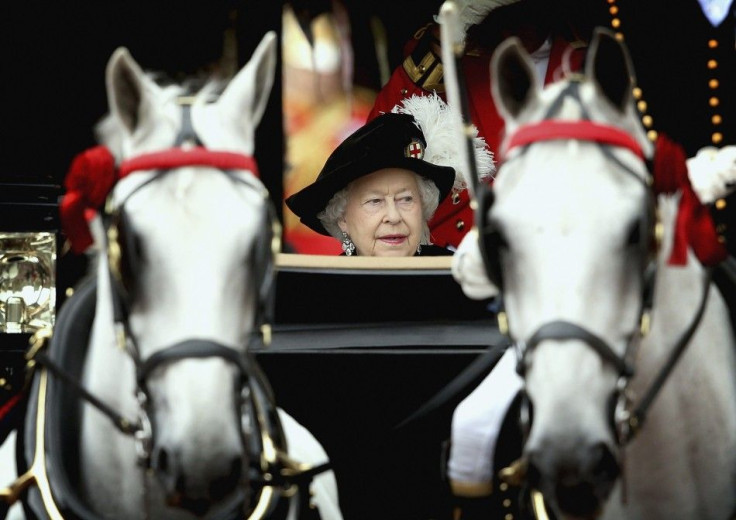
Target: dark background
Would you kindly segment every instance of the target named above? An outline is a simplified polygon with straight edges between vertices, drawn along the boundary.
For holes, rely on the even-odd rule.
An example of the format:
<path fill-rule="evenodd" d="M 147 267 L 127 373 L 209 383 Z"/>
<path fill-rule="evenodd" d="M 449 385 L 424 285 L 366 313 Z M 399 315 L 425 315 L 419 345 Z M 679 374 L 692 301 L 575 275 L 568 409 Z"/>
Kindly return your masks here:
<path fill-rule="evenodd" d="M 31 0 L 4 4 L 0 13 L 3 21 L 0 35 L 3 75 L 3 102 L 0 114 L 3 148 L 0 182 L 50 182 L 61 184 L 73 155 L 95 144 L 92 132 L 93 125 L 107 112 L 104 77 L 107 60 L 118 46 L 126 46 L 143 69 L 160 72 L 175 80 L 213 70 L 222 54 L 224 32 L 231 29 L 237 37 L 239 66 L 245 64 L 266 30 L 280 30 L 282 3 L 268 0 L 103 1 L 47 2 Z M 356 59 L 355 83 L 379 89 L 380 85 L 369 24 L 370 16 L 378 16 L 386 26 L 391 67 L 399 63 L 402 47 L 414 31 L 436 11 L 439 2 L 416 0 L 392 1 L 347 2 Z M 282 161 L 284 152 L 281 113 L 281 86 L 279 73 L 272 92 L 271 103 L 259 128 L 256 152 L 265 180 L 280 211 Z M 317 0 L 293 3 L 303 16 L 313 16 L 331 7 L 329 3 Z"/>

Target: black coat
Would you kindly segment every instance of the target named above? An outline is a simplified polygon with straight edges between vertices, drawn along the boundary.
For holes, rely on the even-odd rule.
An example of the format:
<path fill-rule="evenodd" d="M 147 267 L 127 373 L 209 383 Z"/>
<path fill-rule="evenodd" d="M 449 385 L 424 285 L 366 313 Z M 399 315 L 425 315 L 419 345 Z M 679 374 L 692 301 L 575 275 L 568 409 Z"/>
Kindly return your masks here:
<path fill-rule="evenodd" d="M 640 96 L 637 102 L 644 126 L 650 131 L 666 134 L 684 147 L 689 158 L 706 146 L 722 147 L 736 144 L 736 2 L 732 3 L 724 21 L 715 28 L 706 17 L 697 0 L 594 0 L 599 11 L 594 13 L 593 24 L 602 25 L 622 34 L 631 55 Z M 724 239 L 731 255 L 736 254 L 736 195 L 732 194 L 711 207 L 719 233 Z M 584 1 L 588 9 L 593 2 Z M 581 0 L 565 0 L 570 4 Z"/>

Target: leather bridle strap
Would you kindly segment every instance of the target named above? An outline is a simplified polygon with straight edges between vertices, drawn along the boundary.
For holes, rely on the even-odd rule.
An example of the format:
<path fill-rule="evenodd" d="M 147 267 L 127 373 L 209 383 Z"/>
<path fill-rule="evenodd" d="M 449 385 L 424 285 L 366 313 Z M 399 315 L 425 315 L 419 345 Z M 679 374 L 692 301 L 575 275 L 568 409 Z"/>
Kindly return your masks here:
<path fill-rule="evenodd" d="M 429 415 L 459 396 L 464 395 L 462 391 L 477 385 L 479 378 L 484 377 L 494 368 L 510 345 L 510 341 L 506 339 L 499 344 L 491 346 L 479 355 L 452 380 L 437 393 L 411 414 L 395 426 L 396 429 L 404 428 L 409 424 Z"/>
<path fill-rule="evenodd" d="M 688 327 L 683 333 L 675 345 L 666 363 L 645 393 L 643 397 L 634 411 L 629 421 L 633 432 L 641 428 L 646 418 L 647 411 L 663 386 L 687 347 L 693 335 L 699 326 L 707 306 L 707 302 L 711 284 L 712 272 L 712 268 L 705 269 L 704 284 L 699 306 L 695 315 Z"/>
<path fill-rule="evenodd" d="M 518 370 L 521 375 L 524 373 L 527 355 L 543 341 L 580 340 L 592 348 L 605 360 L 612 364 L 617 369 L 619 376 L 631 377 L 634 371 L 632 366 L 624 359 L 618 356 L 608 344 L 598 336 L 587 330 L 573 323 L 561 320 L 557 320 L 542 325 L 527 341 L 520 360 Z"/>
<path fill-rule="evenodd" d="M 67 372 L 53 361 L 45 352 L 37 352 L 33 359 L 66 384 L 84 400 L 93 406 L 104 415 L 109 418 L 113 425 L 122 433 L 126 435 L 133 435 L 142 429 L 138 422 L 127 419 L 89 391 Z"/>
<path fill-rule="evenodd" d="M 137 363 L 137 378 L 139 387 L 145 388 L 147 378 L 153 370 L 163 364 L 185 359 L 218 357 L 235 365 L 243 376 L 248 377 L 249 369 L 243 355 L 233 349 L 212 341 L 206 340 L 193 339 L 183 341 L 165 349 L 156 352 L 146 359 Z"/>

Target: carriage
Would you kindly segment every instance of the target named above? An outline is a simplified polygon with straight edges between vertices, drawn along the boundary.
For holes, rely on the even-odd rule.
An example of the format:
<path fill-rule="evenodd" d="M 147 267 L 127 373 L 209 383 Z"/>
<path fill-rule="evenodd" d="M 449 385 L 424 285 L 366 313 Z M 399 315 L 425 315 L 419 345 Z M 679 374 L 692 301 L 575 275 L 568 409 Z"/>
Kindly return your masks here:
<path fill-rule="evenodd" d="M 64 230 L 79 252 L 94 242 L 97 261 L 62 309 L 49 346 L 39 333 L 28 356 L 35 368 L 24 426 L 18 435 L 20 479 L 2 492 L 4 501 L 21 498 L 30 517 L 92 518 L 112 508 L 131 518 L 143 514 L 159 518 L 161 507 L 176 507 L 182 515 L 232 515 L 239 507 L 253 519 L 282 512 L 298 518 L 340 518 L 333 474 L 322 446 L 309 430 L 320 429 L 319 416 L 303 409 L 300 419 L 311 421 L 307 429 L 275 407 L 276 399 L 310 395 L 292 384 L 298 373 L 281 372 L 278 395 L 271 389 L 289 356 L 316 351 L 347 354 L 370 347 L 375 354 L 413 353 L 420 356 L 435 352 L 473 354 L 485 339 L 476 321 L 489 322 L 485 303 L 470 302 L 450 277 L 449 264 L 401 265 L 377 270 L 367 279 L 355 273 L 356 264 L 338 267 L 301 266 L 286 254 L 274 259 L 279 247 L 279 230 L 252 157 L 253 128 L 264 112 L 274 65 L 274 34 L 267 34 L 248 65 L 211 101 L 211 90 L 195 96 L 155 86 L 123 48 L 111 57 L 107 76 L 111 115 L 99 129 L 105 146 L 82 152 L 72 164 L 60 213 L 73 225 Z M 330 448 L 364 456 L 364 464 L 348 464 L 360 482 L 372 471 L 377 496 L 400 488 L 385 477 L 409 477 L 376 465 L 376 453 L 391 467 L 438 468 L 440 442 L 405 437 L 406 454 L 415 464 L 397 458 L 392 424 L 370 425 L 347 444 L 339 426 L 357 420 L 345 410 L 338 416 L 326 406 L 322 431 L 334 435 Z M 377 415 L 396 423 L 411 410 L 401 407 L 389 414 L 388 407 L 404 401 L 391 396 L 387 403 L 368 401 Z M 413 514 L 414 506 L 396 497 L 381 501 L 379 516 Z M 368 307 L 350 309 L 339 295 L 369 291 L 383 287 Z M 412 377 L 417 399 L 436 389 L 436 367 L 425 372 L 428 389 Z M 433 472 L 416 472 L 418 505 L 433 507 L 423 497 Z M 196 405 L 184 416 L 169 415 L 169 401 Z M 366 337 L 358 320 L 371 315 L 374 333 Z M 431 293 L 445 294 L 446 305 L 425 305 Z M 235 394 L 209 387 L 233 379 Z M 309 312 L 319 308 L 304 295 L 319 295 L 324 317 Z M 456 335 L 432 320 L 452 321 L 457 318 Z M 196 292 L 171 290 L 181 282 L 188 287 L 197 278 Z M 406 313 L 408 286 L 418 314 Z M 213 257 L 202 257 L 200 244 L 221 252 Z M 353 515 L 364 515 L 367 507 L 356 499 Z M 372 386 L 397 390 L 378 376 Z M 331 388 L 327 396 L 311 395 L 314 400 L 326 402 L 335 395 Z M 184 235 L 176 219 L 191 220 Z M 321 366 L 315 368 L 316 381 L 325 381 Z M 144 324 L 160 311 L 158 326 Z M 330 285 L 335 288 L 333 302 L 326 299 Z M 232 419 L 243 428 L 233 436 Z M 243 113 L 243 119 L 228 119 L 230 113 Z M 165 267 L 172 261 L 179 265 L 173 272 Z M 105 210 L 100 204 L 112 188 Z M 262 373 L 255 357 L 268 368 Z M 287 291 L 274 296 L 274 286 Z M 376 376 L 362 368 L 357 374 Z M 425 458 L 427 448 L 438 453 Z M 214 449 L 218 456 L 201 454 Z"/>
<path fill-rule="evenodd" d="M 627 390 L 634 375 L 628 340 L 641 338 L 628 327 L 648 315 L 650 244 L 655 232 L 648 201 L 649 192 L 643 158 L 652 154 L 643 140 L 630 125 L 632 117 L 625 107 L 627 82 L 604 85 L 597 78 L 596 62 L 592 60 L 587 75 L 594 82 L 582 84 L 578 78 L 541 94 L 528 88 L 535 82 L 512 74 L 507 78 L 511 82 L 498 87 L 506 99 L 508 115 L 516 125 L 546 118 L 556 111 L 574 108 L 572 117 L 586 122 L 575 126 L 599 132 L 591 143 L 564 124 L 551 125 L 558 133 L 551 137 L 540 136 L 540 126 L 533 126 L 535 131 L 517 133 L 516 150 L 541 149 L 547 159 L 559 151 L 549 145 L 549 141 L 573 141 L 562 148 L 562 152 L 593 146 L 604 147 L 603 156 L 615 164 L 614 171 L 625 170 L 627 181 L 603 179 L 601 186 L 583 183 L 593 194 L 600 188 L 609 196 L 628 195 L 614 212 L 624 225 L 609 232 L 605 247 L 591 238 L 585 227 L 563 215 L 551 220 L 532 212 L 523 213 L 532 221 L 514 220 L 516 212 L 510 211 L 517 178 L 497 184 L 495 201 L 489 194 L 480 197 L 478 232 L 481 238 L 477 244 L 483 256 L 488 280 L 503 292 L 505 307 L 498 307 L 499 301 L 471 301 L 463 296 L 450 274 L 449 265 L 441 260 L 379 263 L 342 259 L 302 259 L 283 254 L 274 259 L 274 239 L 279 236 L 271 214 L 261 205 L 265 198 L 263 188 L 250 176 L 256 171 L 247 154 L 252 151 L 252 126 L 238 137 L 246 142 L 245 153 L 228 151 L 233 141 L 221 140 L 216 131 L 212 140 L 224 149 L 218 151 L 204 150 L 194 115 L 204 118 L 210 109 L 207 102 L 174 102 L 177 125 L 175 133 L 164 125 L 164 139 L 156 138 L 152 147 L 146 139 L 126 143 L 121 169 L 126 172 L 149 172 L 142 176 L 134 177 L 114 194 L 106 232 L 99 219 L 90 221 L 96 243 L 107 245 L 97 252 L 101 255 L 96 284 L 81 288 L 77 302 L 97 302 L 94 319 L 106 317 L 119 326 L 113 328 L 95 327 L 94 322 L 86 329 L 93 347 L 95 338 L 108 346 L 120 347 L 110 359 L 104 360 L 102 372 L 87 373 L 84 380 L 108 401 L 115 403 L 112 411 L 85 398 L 100 414 L 87 412 L 79 421 L 80 432 L 66 432 L 61 436 L 74 443 L 74 436 L 95 432 L 101 423 L 113 419 L 113 424 L 107 424 L 103 438 L 87 437 L 85 442 L 77 441 L 86 470 L 80 472 L 85 495 L 98 510 L 104 510 L 112 500 L 121 509 L 133 508 L 129 516 L 139 515 L 141 502 L 152 508 L 149 513 L 156 518 L 164 504 L 187 510 L 198 517 L 214 506 L 221 514 L 231 514 L 233 504 L 242 510 L 244 499 L 239 493 L 258 495 L 250 517 L 261 518 L 273 505 L 260 505 L 266 489 L 278 488 L 270 480 L 279 479 L 284 498 L 297 497 L 297 506 L 287 506 L 287 513 L 304 515 L 314 504 L 324 519 L 334 497 L 334 482 L 326 482 L 324 489 L 315 492 L 313 501 L 308 490 L 291 488 L 301 476 L 321 478 L 314 470 L 323 468 L 318 458 L 328 452 L 335 473 L 356 475 L 340 492 L 343 511 L 351 511 L 349 517 L 378 516 L 385 518 L 410 518 L 426 505 L 428 517 L 443 504 L 428 503 L 427 496 L 440 496 L 441 475 L 435 470 L 426 470 L 426 464 L 439 466 L 438 447 L 447 436 L 447 426 L 452 402 L 443 402 L 445 408 L 397 427 L 398 423 L 445 384 L 437 375 L 437 363 L 446 372 L 456 373 L 472 359 L 503 341 L 492 317 L 497 311 L 506 310 L 511 320 L 511 329 L 503 329 L 504 335 L 525 337 L 526 341 L 515 341 L 527 392 L 527 417 L 532 416 L 528 409 L 534 404 L 534 420 L 525 424 L 529 436 L 519 465 L 518 478 L 540 488 L 558 513 L 586 517 L 593 517 L 612 495 L 620 499 L 624 486 L 618 478 L 624 449 L 636 430 L 632 417 L 639 419 L 644 416 L 632 415 Z M 595 333 L 586 328 L 578 313 L 589 310 L 579 305 L 584 299 L 560 286 L 558 280 L 534 259 L 535 234 L 519 235 L 509 233 L 509 220 L 527 231 L 559 225 L 564 229 L 554 237 L 584 237 L 595 245 L 574 242 L 575 249 L 546 248 L 561 257 L 584 250 L 589 256 L 587 260 L 602 252 L 615 260 L 607 276 L 621 276 L 613 281 L 614 286 L 626 288 L 626 305 L 619 306 L 617 300 L 604 307 L 605 317 L 592 316 Z M 212 242 L 229 251 L 228 255 L 208 257 L 208 264 L 196 263 L 201 253 L 180 232 L 172 243 L 173 229 L 166 226 L 166 214 L 156 211 L 149 198 L 140 196 L 153 188 L 160 197 L 184 198 L 182 194 L 192 195 L 194 201 L 218 200 L 215 212 L 210 202 L 204 214 L 192 210 L 187 233 L 207 234 L 212 228 L 202 229 L 197 223 L 215 215 L 212 222 L 234 234 L 225 238 L 211 237 Z M 161 123 L 146 111 L 159 108 L 148 96 L 148 87 L 134 64 L 123 52 L 113 58 L 110 77 L 111 93 L 118 122 L 131 128 Z M 34 384 L 31 412 L 39 414 L 35 429 L 26 430 L 24 448 L 32 469 L 40 471 L 31 475 L 38 485 L 34 492 L 44 505 L 59 500 L 46 484 L 44 469 L 34 468 L 35 461 L 46 453 L 45 416 L 41 410 L 51 373 L 63 380 L 53 357 L 41 355 L 33 358 L 45 368 Z M 682 511 L 695 510 L 717 515 L 724 511 L 733 495 L 726 479 L 712 480 L 710 489 L 696 488 L 691 496 L 698 500 L 693 506 L 673 501 L 663 507 Z M 640 492 L 653 491 L 658 482 L 646 482 L 646 474 L 632 474 L 637 485 L 627 490 L 634 499 L 628 504 L 614 500 L 607 509 L 607 514 L 647 515 L 650 510 L 662 515 L 662 506 Z M 670 419 L 661 411 L 650 415 L 648 426 L 630 448 L 640 455 L 660 453 L 651 446 L 681 453 L 681 438 L 671 438 L 671 445 L 660 442 L 661 426 Z M 176 258 L 185 277 L 174 281 L 180 288 L 195 280 L 191 273 L 206 273 L 210 278 L 199 286 L 196 296 L 171 291 L 172 285 L 160 284 L 169 274 L 156 263 L 172 259 L 156 247 L 182 246 L 181 255 Z M 202 402 L 201 394 L 210 389 L 201 381 L 226 381 L 226 390 L 210 395 L 206 403 L 212 408 L 219 404 L 236 413 L 210 415 L 204 419 L 198 415 L 209 411 L 205 405 L 183 419 L 164 406 L 157 409 L 152 403 L 165 403 L 177 399 L 179 403 Z M 727 380 L 733 369 L 733 352 L 724 348 L 732 337 L 725 321 L 711 312 L 707 321 L 720 336 L 713 344 L 721 347 L 718 380 Z M 539 287 L 556 288 L 552 295 L 544 294 L 530 303 L 519 290 L 525 284 L 510 255 L 525 251 L 521 259 L 539 279 Z M 298 447 L 300 443 L 280 442 L 294 424 L 317 451 L 317 458 L 301 463 L 286 450 L 286 444 Z M 717 432 L 723 442 L 715 443 L 715 450 L 732 448 L 733 428 L 732 415 L 701 416 L 692 407 L 693 434 L 703 434 L 697 423 L 725 418 L 726 427 Z M 511 42 L 499 56 L 496 67 L 508 66 L 516 73 L 533 74 L 521 51 Z M 257 122 L 262 113 L 264 97 L 251 98 L 247 88 L 245 98 L 230 93 L 229 86 L 221 99 L 237 108 L 249 110 Z M 130 455 L 136 451 L 148 471 L 155 472 L 159 483 L 140 486 L 131 475 L 136 475 Z M 199 447 L 223 447 L 224 457 L 202 457 L 187 451 L 189 440 L 182 430 L 198 438 Z M 194 167 L 221 172 L 201 196 L 188 191 L 199 186 L 198 177 L 190 172 Z M 599 283 L 596 277 L 578 278 L 579 274 L 601 273 L 594 261 L 578 272 L 565 272 L 565 279 L 579 284 L 577 291 L 589 289 L 581 284 L 592 281 Z M 112 439 L 113 426 L 135 437 L 121 443 L 122 459 L 105 451 Z M 110 469 L 120 470 L 115 463 L 121 463 L 127 471 L 122 491 L 108 482 L 99 487 L 94 479 L 110 478 Z M 616 63 L 626 65 L 618 44 L 604 35 L 597 43 Z M 691 271 L 676 276 L 662 266 L 665 278 L 671 276 L 686 287 L 697 286 L 699 272 L 693 263 Z M 709 357 L 690 354 L 687 358 L 691 370 L 676 377 L 697 378 L 701 375 L 697 371 Z M 266 462 L 263 473 L 250 476 L 250 466 L 244 462 L 248 455 Z M 586 387 L 576 384 L 570 385 L 571 367 L 584 367 Z M 288 419 L 276 411 L 274 403 L 301 411 L 298 420 Z M 660 398 L 690 406 L 698 404 L 692 400 L 678 401 L 670 385 Z M 715 405 L 732 405 L 730 385 L 724 394 L 713 395 Z M 591 420 L 584 422 L 564 408 L 572 402 Z M 598 216 L 600 224 L 620 222 L 607 213 L 597 214 L 589 204 L 589 212 Z M 607 424 L 612 392 L 615 398 L 614 430 Z M 180 304 L 187 310 L 186 319 L 165 313 Z M 660 289 L 659 302 L 671 303 L 664 290 L 679 291 L 675 284 Z M 142 230 L 158 238 L 143 247 L 138 235 Z M 671 334 L 659 324 L 652 337 L 669 340 Z M 49 416 L 48 423 L 64 424 L 60 406 L 55 408 L 56 417 Z M 268 37 L 256 53 L 258 61 L 268 54 L 269 41 Z M 160 153 L 159 147 L 185 144 L 177 153 Z M 571 207 L 580 202 L 580 196 L 571 190 L 565 193 Z M 152 170 L 176 171 L 184 169 L 183 176 L 150 174 Z M 710 463 L 719 462 L 726 469 L 732 461 L 727 456 L 711 458 Z M 586 102 L 597 101 L 601 91 L 606 98 L 603 110 Z M 585 153 L 586 158 L 597 157 L 596 173 L 607 173 L 597 155 Z M 265 72 L 258 67 L 244 77 L 251 81 Z M 238 485 L 245 472 L 253 487 L 243 489 Z M 702 331 L 695 342 L 701 348 L 709 342 Z M 353 306 L 349 297 L 354 294 L 368 295 Z M 661 465 L 653 469 L 674 474 L 675 467 Z M 146 109 L 137 114 L 129 109 L 142 101 Z M 263 374 L 250 363 L 255 356 L 264 368 Z M 715 297 L 715 312 L 723 313 L 723 303 Z M 531 112 L 525 112 L 528 99 L 538 103 Z M 135 277 L 155 269 L 142 284 Z M 248 436 L 240 443 L 240 433 L 255 434 L 254 445 Z M 66 499 L 62 506 L 75 510 L 74 500 Z M 148 292 L 143 304 L 137 299 L 138 291 Z M 692 458 L 697 471 L 702 471 L 702 460 Z M 212 275 L 231 274 L 226 283 Z M 273 293 L 276 304 L 273 320 L 270 315 Z M 660 312 L 677 312 L 662 303 Z M 156 102 L 167 95 L 163 90 L 154 96 Z M 575 263 L 555 261 L 554 266 L 569 266 Z M 145 413 L 132 420 L 128 419 L 139 409 Z M 213 425 L 212 429 L 201 438 L 199 431 Z M 59 346 L 52 351 L 55 357 L 65 351 Z M 602 123 L 612 117 L 619 126 Z M 543 238 L 541 242 L 550 246 L 560 245 Z M 518 151 L 516 164 L 526 164 Z M 558 376 L 548 370 L 550 366 L 560 369 Z M 61 326 L 55 337 L 66 337 Z M 390 369 L 397 372 L 392 379 L 386 377 Z M 641 463 L 646 457 L 639 456 L 631 464 Z M 536 199 L 538 208 L 546 207 L 544 201 Z M 554 319 L 561 308 L 564 319 Z M 245 306 L 233 310 L 233 301 Z M 213 302 L 224 303 L 231 305 L 207 306 Z M 239 213 L 244 207 L 251 212 L 247 215 Z M 722 477 L 728 472 L 719 470 L 716 477 Z M 633 137 L 624 135 L 623 129 L 630 130 Z M 558 343 L 565 347 L 559 351 L 553 349 Z M 705 295 L 709 294 L 709 285 L 703 285 Z M 195 327 L 205 323 L 204 333 Z M 198 330 L 197 335 L 184 335 L 192 330 Z M 428 379 L 412 377 L 418 372 Z M 176 333 L 169 337 L 171 323 Z M 123 381 L 123 395 L 117 384 Z M 149 504 L 147 493 L 155 495 Z M 317 504 L 326 496 L 324 507 Z M 381 510 L 370 509 L 380 503 Z M 57 509 L 51 517 L 61 516 Z M 135 96 L 127 91 L 132 85 Z M 335 384 L 338 376 L 346 379 Z M 560 179 L 567 179 L 560 169 Z M 697 390 L 713 388 L 703 385 Z M 592 122 L 591 114 L 600 120 Z M 627 78 L 625 65 L 622 77 Z M 661 348 L 661 341 L 652 344 Z M 95 355 L 91 345 L 89 355 Z M 153 478 L 149 472 L 143 478 Z"/>

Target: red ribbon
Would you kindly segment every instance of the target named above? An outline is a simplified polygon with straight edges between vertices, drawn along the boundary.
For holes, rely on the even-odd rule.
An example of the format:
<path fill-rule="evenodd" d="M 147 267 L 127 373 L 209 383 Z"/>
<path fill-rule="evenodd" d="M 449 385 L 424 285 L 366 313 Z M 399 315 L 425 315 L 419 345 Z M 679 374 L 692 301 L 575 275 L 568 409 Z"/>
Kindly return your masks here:
<path fill-rule="evenodd" d="M 259 176 L 257 166 L 253 157 L 234 152 L 208 150 L 202 146 L 189 149 L 176 148 L 145 154 L 123 161 L 120 166 L 119 178 L 123 178 L 134 171 L 158 169 L 168 169 L 186 166 L 208 166 L 224 170 L 233 169 L 250 171 L 257 177 Z"/>
<path fill-rule="evenodd" d="M 507 152 L 513 148 L 541 141 L 568 139 L 597 142 L 602 144 L 615 146 L 628 149 L 643 160 L 644 156 L 641 147 L 631 135 L 616 127 L 585 120 L 577 121 L 545 120 L 537 123 L 522 126 L 512 134 L 505 147 Z"/>
<path fill-rule="evenodd" d="M 687 171 L 686 154 L 681 146 L 663 135 L 659 135 L 655 145 L 654 166 L 654 189 L 656 194 L 672 194 L 679 190 L 681 195 L 675 227 L 673 248 L 669 260 L 669 265 L 686 265 L 688 246 L 692 248 L 694 254 L 703 265 L 714 265 L 726 259 L 728 255 L 726 248 L 719 241 L 715 226 L 708 208 L 702 204 L 691 186 Z"/>
<path fill-rule="evenodd" d="M 65 180 L 66 193 L 60 204 L 60 213 L 62 228 L 70 243 L 72 251 L 77 254 L 84 252 L 93 242 L 88 225 L 88 219 L 96 210 L 104 204 L 106 198 L 116 181 L 115 159 L 105 146 L 97 146 L 78 154 L 73 160 Z"/>
<path fill-rule="evenodd" d="M 255 160 L 250 156 L 233 152 L 208 150 L 202 147 L 188 149 L 174 148 L 141 155 L 122 162 L 118 171 L 115 166 L 115 159 L 105 146 L 97 146 L 81 153 L 74 158 L 65 179 L 66 192 L 60 204 L 60 213 L 63 230 L 70 243 L 72 251 L 77 254 L 83 253 L 93 242 L 88 223 L 103 204 L 117 181 L 131 173 L 142 170 L 164 170 L 185 166 L 207 166 L 224 170 L 233 169 L 250 171 L 253 175 L 258 176 L 258 169 Z"/>

